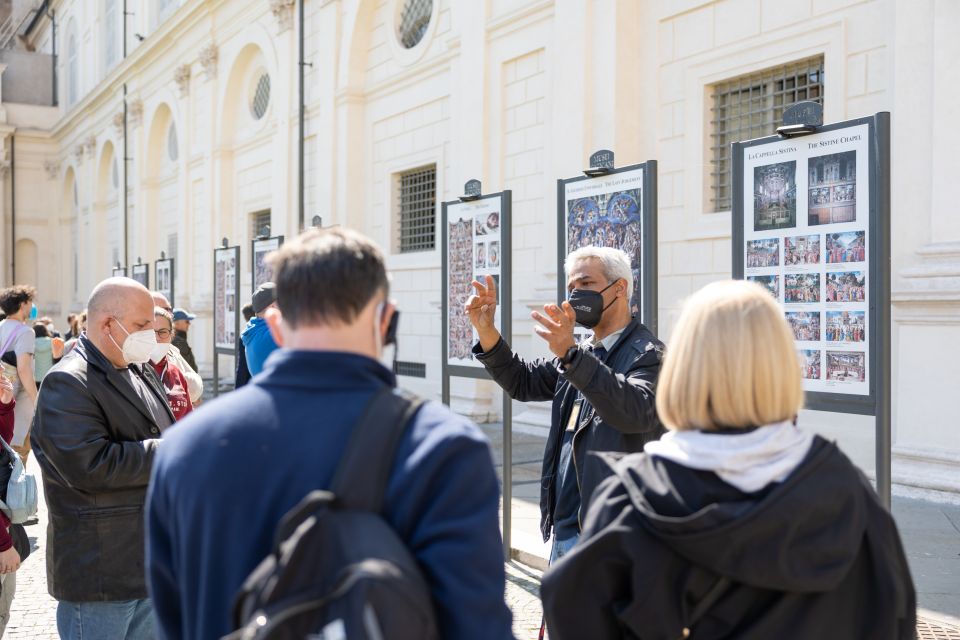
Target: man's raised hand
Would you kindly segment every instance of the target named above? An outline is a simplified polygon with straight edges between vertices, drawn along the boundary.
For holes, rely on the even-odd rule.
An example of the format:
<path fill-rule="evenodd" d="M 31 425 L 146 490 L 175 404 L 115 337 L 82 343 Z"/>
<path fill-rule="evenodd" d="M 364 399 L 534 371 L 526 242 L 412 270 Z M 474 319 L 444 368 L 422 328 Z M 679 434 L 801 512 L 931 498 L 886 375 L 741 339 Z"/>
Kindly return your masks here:
<path fill-rule="evenodd" d="M 473 326 L 477 331 L 480 339 L 481 347 L 485 352 L 494 348 L 500 339 L 500 334 L 495 325 L 495 317 L 497 302 L 497 295 L 496 282 L 492 276 L 486 275 L 484 284 L 476 280 L 471 283 L 476 292 L 465 303 L 464 308 Z"/>

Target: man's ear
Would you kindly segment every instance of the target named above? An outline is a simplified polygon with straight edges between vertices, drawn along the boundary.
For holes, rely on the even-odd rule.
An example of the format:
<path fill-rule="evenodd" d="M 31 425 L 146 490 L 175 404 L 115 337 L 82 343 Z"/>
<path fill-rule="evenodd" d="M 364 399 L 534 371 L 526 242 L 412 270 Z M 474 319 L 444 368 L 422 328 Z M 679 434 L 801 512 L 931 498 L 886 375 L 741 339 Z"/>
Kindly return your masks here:
<path fill-rule="evenodd" d="M 281 329 L 283 325 L 283 321 L 282 314 L 279 309 L 275 307 L 271 307 L 266 310 L 264 317 L 271 335 L 274 341 L 278 346 L 283 347 L 284 343 L 283 334 Z"/>

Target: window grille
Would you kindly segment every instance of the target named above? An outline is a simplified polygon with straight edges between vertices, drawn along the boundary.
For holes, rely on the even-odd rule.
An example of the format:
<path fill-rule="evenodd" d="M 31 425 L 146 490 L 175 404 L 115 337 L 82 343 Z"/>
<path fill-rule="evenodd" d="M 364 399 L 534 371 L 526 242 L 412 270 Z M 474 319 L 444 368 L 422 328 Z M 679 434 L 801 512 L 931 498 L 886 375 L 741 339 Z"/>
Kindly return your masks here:
<path fill-rule="evenodd" d="M 433 250 L 435 246 L 436 186 L 436 164 L 399 174 L 399 249 L 401 253 Z"/>
<path fill-rule="evenodd" d="M 271 210 L 263 210 L 251 214 L 251 238 L 257 238 L 264 234 L 264 227 L 269 227 L 271 224 Z"/>
<path fill-rule="evenodd" d="M 259 78 L 256 84 L 254 95 L 252 99 L 250 107 L 251 113 L 255 120 L 260 120 L 265 114 L 269 105 L 271 90 L 271 83 L 270 76 L 264 72 Z"/>
<path fill-rule="evenodd" d="M 408 49 L 415 47 L 422 39 L 425 34 L 431 18 L 433 6 L 433 0 L 406 0 L 401 12 L 398 30 L 398 37 L 402 45 Z"/>
<path fill-rule="evenodd" d="M 394 373 L 399 376 L 404 376 L 420 378 L 426 378 L 426 363 L 400 361 L 396 361 L 394 367 Z"/>
<path fill-rule="evenodd" d="M 710 169 L 711 203 L 713 211 L 729 211 L 732 205 L 730 143 L 772 135 L 781 123 L 783 110 L 795 102 L 809 100 L 823 105 L 824 79 L 824 67 L 823 56 L 783 65 L 714 85 L 712 93 L 711 124 L 711 162 Z"/>

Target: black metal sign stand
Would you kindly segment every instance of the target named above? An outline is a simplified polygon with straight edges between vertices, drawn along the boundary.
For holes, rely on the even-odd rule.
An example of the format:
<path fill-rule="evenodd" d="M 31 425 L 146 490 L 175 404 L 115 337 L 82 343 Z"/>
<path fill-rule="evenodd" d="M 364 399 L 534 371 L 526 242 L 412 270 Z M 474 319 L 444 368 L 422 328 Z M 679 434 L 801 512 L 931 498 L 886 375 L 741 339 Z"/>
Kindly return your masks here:
<path fill-rule="evenodd" d="M 230 246 L 227 238 L 223 238 L 221 248 L 214 249 L 213 263 L 214 295 L 213 318 L 213 343 L 214 347 L 213 358 L 214 398 L 218 396 L 220 383 L 219 372 L 219 355 L 225 355 L 236 357 L 237 353 L 236 341 L 239 337 L 240 325 L 239 319 L 240 281 L 240 245 Z M 216 276 L 218 257 L 225 253 L 232 253 L 234 264 L 234 281 L 231 288 L 234 289 L 234 322 L 233 345 L 229 348 L 218 346 L 216 330 L 222 301 L 227 297 L 226 280 L 222 285 L 218 284 Z"/>
<path fill-rule="evenodd" d="M 589 188 L 592 182 L 600 187 L 608 177 L 643 171 L 638 184 L 641 191 L 639 202 L 633 202 L 639 209 L 641 236 L 640 252 L 641 256 L 638 265 L 635 255 L 631 255 L 632 266 L 640 272 L 634 283 L 634 292 L 639 291 L 638 301 L 641 322 L 656 335 L 658 327 L 658 298 L 657 293 L 658 273 L 657 210 L 657 162 L 653 160 L 620 168 L 614 167 L 614 153 L 609 150 L 599 150 L 590 157 L 590 167 L 583 171 L 584 175 L 568 179 L 560 179 L 557 183 L 557 263 L 558 283 L 557 288 L 558 302 L 567 299 L 567 285 L 565 271 L 565 259 L 569 252 L 568 224 L 570 216 L 577 214 L 568 210 L 568 202 L 574 207 L 572 199 L 567 196 L 570 188 Z M 620 197 L 620 188 L 612 182 L 603 195 L 608 208 L 619 195 L 623 204 L 628 208 L 634 196 L 626 194 Z M 597 218 L 610 216 L 599 210 L 599 204 L 594 202 Z M 596 245 L 595 239 L 585 244 Z M 634 185 L 623 191 L 635 189 Z M 614 212 L 618 217 L 624 213 Z M 598 221 L 598 228 L 602 226 Z"/>
<path fill-rule="evenodd" d="M 258 259 L 260 255 L 272 250 L 277 249 L 284 244 L 284 235 L 274 236 L 270 237 L 271 225 L 264 225 L 261 231 L 261 235 L 251 241 L 251 292 L 255 292 L 259 285 L 270 280 L 269 278 L 262 280 L 258 280 Z"/>
<path fill-rule="evenodd" d="M 171 306 L 175 307 L 175 258 L 166 258 L 165 252 L 161 251 L 160 258 L 154 264 L 155 285 L 158 291 L 166 296 Z"/>
<path fill-rule="evenodd" d="M 149 265 L 142 262 L 142 259 L 138 256 L 136 264 L 132 266 L 132 278 L 148 289 L 150 288 L 149 283 Z"/>
<path fill-rule="evenodd" d="M 508 342 L 512 337 L 511 319 L 512 315 L 511 256 L 512 252 L 511 233 L 511 210 L 512 192 L 508 190 L 502 192 L 482 195 L 480 181 L 471 180 L 465 184 L 465 195 L 455 201 L 442 203 L 441 227 L 442 247 L 442 324 L 443 330 L 441 359 L 442 401 L 449 406 L 450 402 L 450 377 L 491 380 L 484 367 L 453 365 L 449 364 L 450 316 L 449 297 L 450 248 L 448 244 L 448 216 L 450 209 L 468 203 L 490 200 L 499 200 L 499 264 L 498 307 L 500 315 L 500 333 Z M 501 391 L 503 400 L 502 489 L 503 511 L 503 542 L 505 559 L 510 560 L 512 517 L 512 399 L 505 391 Z M 471 251 L 471 261 L 475 260 Z"/>
<path fill-rule="evenodd" d="M 822 108 L 815 103 L 803 102 L 792 106 L 784 112 L 784 126 L 778 129 L 778 135 L 731 144 L 733 185 L 732 226 L 733 258 L 733 278 L 744 279 L 744 223 L 747 218 L 747 204 L 751 202 L 744 192 L 744 153 L 764 153 L 759 147 L 782 142 L 786 139 L 797 139 L 798 144 L 808 144 L 801 136 L 834 132 L 865 126 L 868 132 L 868 183 L 869 202 L 866 265 L 868 299 L 867 310 L 868 318 L 866 348 L 869 355 L 869 393 L 860 396 L 849 393 L 808 391 L 806 395 L 806 408 L 821 411 L 875 416 L 876 426 L 876 489 L 883 503 L 889 507 L 891 495 L 891 445 L 890 250 L 890 113 L 883 112 L 867 117 L 826 125 L 822 125 Z M 822 153 L 829 154 L 831 149 L 827 146 Z M 780 162 L 784 160 L 774 159 L 770 162 Z"/>

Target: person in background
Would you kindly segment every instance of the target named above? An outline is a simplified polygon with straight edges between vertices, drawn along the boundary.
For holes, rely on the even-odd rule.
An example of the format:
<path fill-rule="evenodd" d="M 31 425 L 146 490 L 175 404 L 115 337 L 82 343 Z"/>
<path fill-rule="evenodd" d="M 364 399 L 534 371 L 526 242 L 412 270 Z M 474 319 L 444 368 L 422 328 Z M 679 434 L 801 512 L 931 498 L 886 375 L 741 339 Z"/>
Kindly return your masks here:
<path fill-rule="evenodd" d="M 86 330 L 87 312 L 85 309 L 84 311 L 74 317 L 74 325 L 71 332 L 72 336 L 65 344 L 63 354 L 65 356 L 72 351 L 82 333 Z"/>
<path fill-rule="evenodd" d="M 176 308 L 172 310 L 173 323 L 175 331 L 173 342 L 182 357 L 192 370 L 196 372 L 198 368 L 196 362 L 192 349 L 188 342 L 187 334 L 191 323 L 196 316 L 183 309 Z"/>
<path fill-rule="evenodd" d="M 49 333 L 49 337 L 54 338 L 62 338 L 61 334 L 56 329 L 53 320 L 48 316 L 44 316 L 39 319 L 38 322 L 46 326 Z"/>
<path fill-rule="evenodd" d="M 36 337 L 35 346 L 34 374 L 38 386 L 51 367 L 62 359 L 65 343 L 61 338 L 51 336 L 48 325 L 39 320 L 32 326 Z"/>
<path fill-rule="evenodd" d="M 187 381 L 191 403 L 195 406 L 199 404 L 202 398 L 204 388 L 202 379 L 197 370 L 191 367 L 181 354 L 179 350 L 175 345 L 171 344 L 167 356 L 168 360 L 176 365 Z M 158 291 L 152 291 L 151 293 L 155 306 L 160 308 L 172 314 L 174 310 L 164 294 Z"/>
<path fill-rule="evenodd" d="M 674 330 L 659 380 L 656 407 L 668 433 L 639 452 L 611 462 L 613 474 L 598 487 L 587 513 L 581 543 L 543 575 L 542 596 L 551 639 L 674 638 L 825 638 L 914 639 L 916 630 L 916 596 L 897 527 L 867 479 L 833 443 L 795 426 L 804 399 L 794 337 L 777 302 L 759 284 L 728 280 L 707 285 L 687 301 Z"/>
<path fill-rule="evenodd" d="M 88 301 L 88 326 L 69 355 L 46 375 L 38 403 L 34 431 L 34 445 L 42 475 L 49 516 L 46 550 L 48 592 L 57 600 L 57 627 L 61 640 L 91 638 L 140 640 L 154 637 L 154 620 L 145 580 L 144 502 L 154 456 L 161 444 L 161 433 L 175 421 L 164 391 L 152 367 L 145 367 L 156 347 L 153 301 L 146 288 L 130 278 L 114 277 L 97 284 Z"/>
<path fill-rule="evenodd" d="M 16 572 L 20 566 L 21 558 L 14 546 L 12 537 L 9 532 L 10 522 L 6 515 L 0 512 L 0 637 L 2 637 L 10 617 L 10 612 L 16 589 Z M 13 383 L 4 375 L 0 375 L 0 435 L 8 444 L 13 435 L 15 422 L 15 392 Z M 4 370 L 4 365 L 0 362 L 0 371 Z"/>
<path fill-rule="evenodd" d="M 271 282 L 265 282 L 253 293 L 252 304 L 255 317 L 251 318 L 241 336 L 245 351 L 245 358 L 250 375 L 254 376 L 262 371 L 267 358 L 277 347 L 264 318 L 267 311 L 276 307 L 277 299 L 275 283 Z"/>
<path fill-rule="evenodd" d="M 0 291 L 0 307 L 7 316 L 0 324 L 0 359 L 8 365 L 6 372 L 16 390 L 15 427 L 13 437 L 10 443 L 20 456 L 25 466 L 30 452 L 29 434 L 37 399 L 38 389 L 34 375 L 35 333 L 26 323 L 33 310 L 33 300 L 37 291 L 33 286 L 17 285 Z"/>
<path fill-rule="evenodd" d="M 75 333 L 76 325 L 76 320 L 77 314 L 70 313 L 67 317 L 68 332 L 64 337 L 65 342 L 69 342 L 72 338 L 79 334 Z"/>
<path fill-rule="evenodd" d="M 235 389 L 242 387 L 250 380 L 251 376 L 249 369 L 247 365 L 245 347 L 241 336 L 237 340 L 237 363 L 235 379 Z M 248 304 L 241 307 L 241 312 L 244 318 L 244 322 L 248 323 L 254 315 L 253 304 Z"/>
<path fill-rule="evenodd" d="M 150 359 L 152 365 L 165 389 L 169 406 L 177 421 L 192 411 L 193 407 L 188 390 L 188 383 L 184 375 L 175 363 L 171 362 L 169 354 L 172 347 L 173 327 L 172 314 L 160 307 L 156 307 L 154 324 L 157 342 L 157 347 Z"/>

